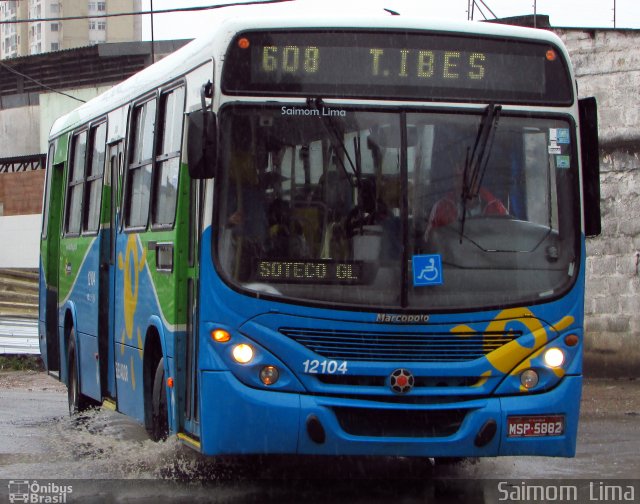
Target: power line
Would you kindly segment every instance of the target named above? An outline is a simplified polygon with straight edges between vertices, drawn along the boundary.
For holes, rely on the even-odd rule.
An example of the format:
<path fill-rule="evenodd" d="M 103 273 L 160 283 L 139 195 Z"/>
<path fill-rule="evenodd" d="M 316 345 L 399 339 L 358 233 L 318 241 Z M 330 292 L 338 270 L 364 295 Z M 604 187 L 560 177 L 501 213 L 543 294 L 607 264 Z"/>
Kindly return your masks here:
<path fill-rule="evenodd" d="M 5 69 L 12 73 L 22 77 L 50 91 L 60 94 L 77 101 L 84 103 L 86 101 L 76 97 L 64 92 L 55 89 L 27 75 L 22 73 L 10 66 L 0 61 L 0 66 Z"/>
<path fill-rule="evenodd" d="M 254 1 L 240 2 L 203 6 L 163 9 L 157 10 L 139 11 L 115 13 L 106 13 L 93 15 L 41 18 L 34 18 L 7 20 L 0 21 L 0 24 L 16 24 L 25 23 L 48 22 L 108 18 L 113 17 L 136 16 L 162 14 L 184 12 L 195 12 L 247 5 L 266 4 L 271 4 L 289 2 L 295 0 L 252 0 Z"/>
<path fill-rule="evenodd" d="M 488 19 L 481 7 L 481 5 L 485 7 L 491 14 L 495 18 L 493 19 L 498 19 L 498 17 L 487 4 L 484 0 L 468 0 L 468 8 L 467 13 L 468 15 L 467 20 L 473 20 L 476 7 L 485 20 L 489 20 Z"/>
<path fill-rule="evenodd" d="M 147 15 L 183 12 L 194 12 L 246 5 L 269 4 L 288 2 L 294 0 L 254 0 L 253 1 L 229 3 L 224 4 L 178 8 L 144 11 L 139 11 L 107 14 L 82 16 L 55 17 L 49 18 L 37 18 L 21 19 L 0 21 L 0 25 L 5 24 L 11 24 L 76 20 L 116 17 Z M 27 75 L 20 72 L 0 61 L 0 66 L 13 73 L 35 83 L 43 88 L 80 102 L 85 103 L 85 101 L 69 94 L 55 89 Z"/>
<path fill-rule="evenodd" d="M 485 2 L 484 0 L 475 0 L 473 1 L 478 1 L 485 7 L 486 7 L 491 14 L 496 20 L 498 17 Z M 485 18 L 486 20 L 486 17 Z"/>

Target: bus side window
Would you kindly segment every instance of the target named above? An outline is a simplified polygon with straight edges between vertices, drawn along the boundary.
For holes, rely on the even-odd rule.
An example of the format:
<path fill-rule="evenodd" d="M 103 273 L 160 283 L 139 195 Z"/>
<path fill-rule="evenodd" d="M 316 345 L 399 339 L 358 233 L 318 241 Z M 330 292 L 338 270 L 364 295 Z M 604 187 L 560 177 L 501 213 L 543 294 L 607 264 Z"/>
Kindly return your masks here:
<path fill-rule="evenodd" d="M 135 107 L 132 114 L 132 119 L 130 127 L 131 135 L 131 146 L 129 152 L 129 161 L 127 169 L 125 212 L 125 225 L 129 228 L 146 228 L 148 220 L 152 173 L 154 130 L 156 111 L 156 99 L 154 98 Z"/>
<path fill-rule="evenodd" d="M 65 233 L 68 235 L 79 235 L 81 227 L 82 205 L 85 171 L 85 163 L 87 143 L 87 130 L 73 136 L 71 154 L 69 180 L 68 186 L 65 222 Z"/>
<path fill-rule="evenodd" d="M 51 189 L 54 157 L 55 153 L 55 144 L 52 142 L 49 147 L 46 164 L 46 177 L 44 197 L 43 207 L 42 209 L 43 215 L 41 235 L 41 239 L 45 240 L 48 234 L 49 216 L 51 200 Z"/>
<path fill-rule="evenodd" d="M 180 87 L 163 94 L 160 100 L 160 115 L 158 132 L 159 138 L 157 142 L 156 167 L 153 202 L 152 225 L 158 227 L 171 227 L 174 222 L 177 197 L 180 160 L 180 150 L 183 130 L 184 88 Z"/>
<path fill-rule="evenodd" d="M 100 212 L 102 196 L 102 187 L 104 166 L 105 162 L 106 136 L 106 121 L 92 128 L 90 136 L 90 157 L 87 168 L 88 168 L 85 193 L 84 217 L 83 230 L 90 233 L 95 233 L 98 229 L 100 221 Z"/>

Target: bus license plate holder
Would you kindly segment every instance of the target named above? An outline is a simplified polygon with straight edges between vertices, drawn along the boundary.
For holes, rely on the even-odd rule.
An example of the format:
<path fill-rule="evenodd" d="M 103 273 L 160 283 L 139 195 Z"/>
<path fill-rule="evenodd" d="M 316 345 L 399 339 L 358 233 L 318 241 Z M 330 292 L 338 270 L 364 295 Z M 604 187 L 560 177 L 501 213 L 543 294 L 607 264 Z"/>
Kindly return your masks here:
<path fill-rule="evenodd" d="M 565 430 L 565 419 L 564 415 L 537 415 L 533 416 L 511 416 L 507 418 L 508 437 L 512 438 L 558 436 L 563 435 Z"/>

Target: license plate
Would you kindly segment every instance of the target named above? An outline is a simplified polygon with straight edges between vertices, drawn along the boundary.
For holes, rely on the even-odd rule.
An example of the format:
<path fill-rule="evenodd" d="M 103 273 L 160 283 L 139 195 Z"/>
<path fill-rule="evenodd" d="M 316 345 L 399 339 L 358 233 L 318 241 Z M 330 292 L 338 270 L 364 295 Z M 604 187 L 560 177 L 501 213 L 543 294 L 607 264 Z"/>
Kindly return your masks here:
<path fill-rule="evenodd" d="M 556 436 L 564 434 L 564 415 L 548 415 L 546 416 L 514 416 L 508 417 L 508 437 L 531 437 Z"/>

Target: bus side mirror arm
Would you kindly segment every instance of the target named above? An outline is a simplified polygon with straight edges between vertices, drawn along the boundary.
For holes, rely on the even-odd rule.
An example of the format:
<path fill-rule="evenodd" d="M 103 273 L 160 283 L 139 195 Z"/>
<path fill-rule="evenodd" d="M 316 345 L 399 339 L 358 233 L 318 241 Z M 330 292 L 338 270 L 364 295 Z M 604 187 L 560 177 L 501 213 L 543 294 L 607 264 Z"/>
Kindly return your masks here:
<path fill-rule="evenodd" d="M 582 167 L 583 208 L 585 232 L 585 236 L 600 236 L 601 230 L 600 186 L 597 105 L 595 97 L 590 97 L 579 100 L 579 112 Z"/>

